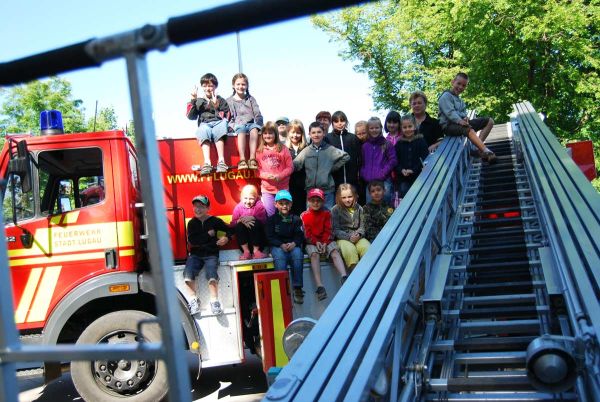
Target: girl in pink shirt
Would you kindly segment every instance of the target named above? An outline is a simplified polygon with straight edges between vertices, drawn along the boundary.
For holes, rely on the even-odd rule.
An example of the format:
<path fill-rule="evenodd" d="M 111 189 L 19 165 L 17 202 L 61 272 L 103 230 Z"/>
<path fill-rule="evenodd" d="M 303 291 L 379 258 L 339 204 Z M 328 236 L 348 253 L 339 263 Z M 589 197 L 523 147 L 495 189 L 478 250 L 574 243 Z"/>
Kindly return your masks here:
<path fill-rule="evenodd" d="M 256 155 L 258 166 L 259 176 L 261 179 L 261 199 L 268 216 L 274 215 L 276 211 L 274 198 L 276 193 L 280 190 L 288 190 L 290 177 L 293 171 L 293 162 L 289 149 L 280 143 L 278 133 L 277 127 L 274 123 L 269 121 L 263 126 L 259 144 Z"/>
<path fill-rule="evenodd" d="M 266 211 L 262 203 L 258 198 L 258 192 L 255 186 L 251 185 L 247 185 L 242 188 L 240 196 L 240 202 L 234 208 L 232 215 L 231 225 L 235 230 L 237 241 L 242 251 L 242 255 L 238 258 L 242 260 L 266 258 L 268 255 L 260 250 L 266 245 L 265 232 L 265 226 L 267 219 Z"/>

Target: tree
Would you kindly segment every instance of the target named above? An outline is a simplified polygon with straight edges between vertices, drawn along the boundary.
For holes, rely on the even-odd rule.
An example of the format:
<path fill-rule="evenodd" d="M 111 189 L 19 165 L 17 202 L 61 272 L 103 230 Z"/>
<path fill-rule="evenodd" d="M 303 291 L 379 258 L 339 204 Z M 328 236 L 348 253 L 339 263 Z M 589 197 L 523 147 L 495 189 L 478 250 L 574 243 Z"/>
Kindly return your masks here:
<path fill-rule="evenodd" d="M 133 119 L 130 119 L 128 123 L 124 129 L 125 134 L 135 143 L 135 127 Z"/>
<path fill-rule="evenodd" d="M 86 131 L 83 103 L 81 99 L 73 99 L 71 91 L 71 85 L 67 80 L 56 77 L 41 81 L 34 81 L 8 89 L 4 89 L 2 93 L 3 101 L 0 110 L 0 125 L 4 127 L 4 133 L 24 133 L 28 132 L 39 133 L 39 115 L 42 110 L 57 109 L 62 113 L 65 132 L 79 132 Z"/>
<path fill-rule="evenodd" d="M 103 131 L 117 130 L 117 116 L 113 107 L 111 106 L 101 108 L 96 117 L 95 122 L 93 117 L 90 118 L 87 123 L 87 131 L 91 132 L 94 131 L 98 132 Z"/>
<path fill-rule="evenodd" d="M 467 103 L 476 108 L 479 113 L 494 116 L 496 121 L 506 121 L 514 103 L 521 100 L 530 100 L 538 111 L 545 113 L 548 125 L 560 138 L 591 138 L 600 146 L 600 6 L 597 1 L 581 0 L 541 2 L 537 0 L 470 0 L 449 2 L 430 0 L 389 0 L 312 18 L 314 24 L 331 35 L 332 39 L 346 44 L 341 57 L 358 62 L 354 69 L 367 73 L 373 82 L 374 102 L 377 108 L 407 110 L 409 93 L 417 89 L 423 90 L 432 101 L 445 89 L 457 71 L 466 71 L 471 78 L 469 87 L 464 96 Z M 434 100 L 429 108 L 436 113 L 437 106 Z"/>

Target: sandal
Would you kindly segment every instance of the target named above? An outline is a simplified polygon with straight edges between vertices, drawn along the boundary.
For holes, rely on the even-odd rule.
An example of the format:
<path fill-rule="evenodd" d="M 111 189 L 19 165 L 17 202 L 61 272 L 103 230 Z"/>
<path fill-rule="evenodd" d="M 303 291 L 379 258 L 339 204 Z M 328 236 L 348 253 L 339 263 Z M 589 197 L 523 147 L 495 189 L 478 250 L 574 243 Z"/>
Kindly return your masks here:
<path fill-rule="evenodd" d="M 248 162 L 247 164 L 246 160 L 241 160 L 238 162 L 237 169 L 240 170 L 247 170 L 248 168 Z"/>
<path fill-rule="evenodd" d="M 256 160 L 255 159 L 251 159 L 249 160 L 248 161 L 248 168 L 252 170 L 257 170 L 258 168 L 258 164 Z"/>
<path fill-rule="evenodd" d="M 220 161 L 219 161 L 216 168 L 216 172 L 219 173 L 225 173 L 227 172 L 229 168 L 227 164 L 224 163 L 226 162 Z"/>

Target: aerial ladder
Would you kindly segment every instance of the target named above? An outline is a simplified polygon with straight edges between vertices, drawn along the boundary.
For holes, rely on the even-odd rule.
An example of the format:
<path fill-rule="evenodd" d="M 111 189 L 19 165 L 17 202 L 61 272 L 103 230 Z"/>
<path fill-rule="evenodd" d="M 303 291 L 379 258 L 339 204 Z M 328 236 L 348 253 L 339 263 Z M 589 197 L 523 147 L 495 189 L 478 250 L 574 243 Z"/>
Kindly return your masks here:
<path fill-rule="evenodd" d="M 496 163 L 490 165 L 468 155 L 468 146 L 458 138 L 447 138 L 430 160 L 411 190 L 316 326 L 312 329 L 288 365 L 278 375 L 265 397 L 269 401 L 348 401 L 371 400 L 414 401 L 594 401 L 600 399 L 600 356 L 598 348 L 600 281 L 600 198 L 528 102 L 517 104 L 509 124 L 495 126 L 485 144 L 498 155 Z"/>

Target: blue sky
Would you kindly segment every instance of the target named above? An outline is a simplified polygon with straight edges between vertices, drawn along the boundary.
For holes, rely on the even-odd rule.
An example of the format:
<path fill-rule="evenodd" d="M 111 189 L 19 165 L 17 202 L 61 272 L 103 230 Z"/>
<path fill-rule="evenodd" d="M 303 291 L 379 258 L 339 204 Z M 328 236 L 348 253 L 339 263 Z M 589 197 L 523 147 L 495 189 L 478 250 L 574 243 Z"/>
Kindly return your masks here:
<path fill-rule="evenodd" d="M 282 115 L 300 119 L 306 124 L 310 123 L 319 110 L 345 111 L 352 125 L 359 120 L 383 113 L 374 112 L 371 96 L 370 83 L 366 75 L 353 72 L 352 63 L 344 61 L 338 56 L 341 44 L 330 43 L 327 35 L 313 27 L 308 17 L 242 32 L 240 36 L 241 42 L 243 70 L 249 77 L 251 92 L 258 102 L 267 121 Z M 140 27 L 146 23 L 161 24 L 171 17 L 182 15 L 225 4 L 230 2 L 211 0 L 196 1 L 184 0 L 163 1 L 149 0 L 108 0 L 89 2 L 66 0 L 51 2 L 43 0 L 22 0 L 18 1 L 4 1 L 0 7 L 3 20 L 0 26 L 0 61 L 7 61 L 35 54 L 95 37 L 103 37 Z M 236 39 L 235 33 L 218 38 L 179 47 L 172 46 L 165 52 L 151 52 L 148 57 L 152 99 L 157 135 L 169 137 L 193 135 L 195 123 L 186 119 L 184 114 L 190 91 L 204 73 L 212 71 L 219 79 L 218 93 L 225 97 L 231 94 L 231 78 L 238 70 Z M 120 125 L 124 125 L 131 116 L 124 60 L 107 62 L 100 68 L 82 70 L 61 75 L 72 83 L 74 96 L 83 100 L 87 116 L 93 115 L 96 99 L 100 107 L 112 105 L 117 113 Z"/>

